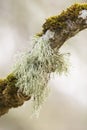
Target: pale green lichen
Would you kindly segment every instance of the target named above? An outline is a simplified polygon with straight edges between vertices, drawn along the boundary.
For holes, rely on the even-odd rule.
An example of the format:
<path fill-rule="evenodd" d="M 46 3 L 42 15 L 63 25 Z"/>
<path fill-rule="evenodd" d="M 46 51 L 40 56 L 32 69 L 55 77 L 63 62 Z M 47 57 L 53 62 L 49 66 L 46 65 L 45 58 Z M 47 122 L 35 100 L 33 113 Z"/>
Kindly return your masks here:
<path fill-rule="evenodd" d="M 50 78 L 51 71 L 52 72 L 57 72 L 59 73 L 66 72 L 68 68 L 67 63 L 66 63 L 64 58 L 65 56 L 64 54 L 60 54 L 56 49 L 51 49 L 49 42 L 50 42 L 49 38 L 53 38 L 54 34 L 50 31 L 49 30 L 46 34 L 41 37 L 34 37 L 33 41 L 34 45 L 31 51 L 24 54 L 22 54 L 20 59 L 16 65 L 15 70 L 14 68 L 14 73 L 17 79 L 16 87 L 19 87 L 19 90 L 23 92 L 25 94 L 29 96 L 33 97 L 33 108 L 35 112 L 39 110 L 44 101 L 47 96 L 48 92 L 48 88 L 47 85 Z"/>

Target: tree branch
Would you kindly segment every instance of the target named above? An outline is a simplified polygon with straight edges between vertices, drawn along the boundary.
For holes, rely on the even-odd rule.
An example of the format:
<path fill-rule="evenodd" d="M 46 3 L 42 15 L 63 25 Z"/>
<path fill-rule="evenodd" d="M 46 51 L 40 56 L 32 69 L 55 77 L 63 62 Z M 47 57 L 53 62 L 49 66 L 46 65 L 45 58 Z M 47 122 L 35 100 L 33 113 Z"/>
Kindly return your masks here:
<path fill-rule="evenodd" d="M 87 4 L 76 4 L 74 5 L 73 5 L 65 11 L 63 11 L 60 15 L 52 17 L 46 20 L 46 21 L 43 25 L 43 29 L 41 34 L 37 34 L 41 37 L 46 34 L 48 30 L 52 32 L 54 32 L 54 37 L 50 38 L 50 42 L 49 43 L 52 49 L 56 48 L 58 49 L 63 45 L 65 41 L 74 36 L 79 32 L 84 29 L 87 28 Z M 15 85 L 18 79 L 12 74 L 11 74 L 5 79 L 1 79 L 0 82 L 0 116 L 5 114 L 6 113 L 7 113 L 10 108 L 14 108 L 22 105 L 23 103 L 31 98 L 31 96 L 27 96 L 18 90 L 20 89 L 15 86 Z"/>
<path fill-rule="evenodd" d="M 67 9 L 68 10 L 62 12 L 60 15 L 51 17 L 48 19 L 46 21 L 43 25 L 43 30 L 41 34 L 41 35 L 45 34 L 47 31 L 48 30 L 52 30 L 50 31 L 54 32 L 54 39 L 50 39 L 51 43 L 52 44 L 50 44 L 52 48 L 56 48 L 57 47 L 58 49 L 63 45 L 65 41 L 74 36 L 79 32 L 82 30 L 85 30 L 83 29 L 87 28 L 87 4 L 76 4 L 74 5 L 73 5 Z"/>
<path fill-rule="evenodd" d="M 6 113 L 7 113 L 10 108 L 13 108 L 23 105 L 24 101 L 26 101 L 30 99 L 30 97 L 24 95 L 23 93 L 19 92 L 17 87 L 15 87 L 15 86 L 17 79 L 12 75 L 14 74 L 10 74 L 6 79 L 2 80 L 0 80 L 0 116 Z"/>

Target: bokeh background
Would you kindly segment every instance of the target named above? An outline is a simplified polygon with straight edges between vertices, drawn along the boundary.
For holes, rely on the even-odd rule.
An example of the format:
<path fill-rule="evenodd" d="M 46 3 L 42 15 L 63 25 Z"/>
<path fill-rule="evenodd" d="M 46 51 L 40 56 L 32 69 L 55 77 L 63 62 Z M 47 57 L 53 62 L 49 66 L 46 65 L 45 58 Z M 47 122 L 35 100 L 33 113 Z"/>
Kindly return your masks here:
<path fill-rule="evenodd" d="M 58 76 L 60 75 L 54 75 L 54 77 L 50 80 L 49 85 L 51 89 L 51 92 L 47 100 L 44 104 L 42 108 L 38 119 L 35 118 L 31 119 L 31 101 L 26 102 L 24 105 L 16 109 L 11 109 L 8 114 L 5 115 L 0 118 L 0 130 L 87 130 L 87 29 L 78 34 L 74 37 L 67 41 L 61 49 L 61 52 L 69 52 L 71 53 L 70 60 L 71 64 L 69 73 L 66 75 Z M 0 0 L 0 77 L 3 78 L 10 73 L 12 66 L 14 63 L 14 56 L 18 53 L 25 50 L 31 46 L 30 41 L 31 37 L 38 32 L 40 32 L 42 28 L 41 27 L 42 25 L 45 21 L 45 19 L 53 15 L 55 15 L 59 13 L 71 5 L 77 2 L 87 2 L 87 0 L 33 0 Z"/>

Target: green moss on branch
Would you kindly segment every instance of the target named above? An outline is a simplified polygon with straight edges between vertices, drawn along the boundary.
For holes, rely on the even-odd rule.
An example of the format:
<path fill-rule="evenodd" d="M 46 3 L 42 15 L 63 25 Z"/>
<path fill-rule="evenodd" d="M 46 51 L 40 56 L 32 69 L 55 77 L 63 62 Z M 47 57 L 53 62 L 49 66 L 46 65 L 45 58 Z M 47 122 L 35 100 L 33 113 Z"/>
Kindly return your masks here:
<path fill-rule="evenodd" d="M 65 11 L 64 11 L 59 15 L 48 18 L 44 24 L 43 25 L 43 33 L 41 34 L 43 34 L 48 30 L 54 31 L 58 29 L 59 29 L 59 31 L 65 28 L 66 28 L 67 25 L 65 21 L 69 20 L 74 21 L 78 19 L 79 12 L 82 10 L 87 9 L 87 4 L 75 4 L 70 7 Z"/>
<path fill-rule="evenodd" d="M 24 102 L 25 101 L 29 99 L 31 97 L 27 97 L 21 93 L 18 92 L 18 88 L 16 87 L 15 86 L 15 85 L 17 81 L 17 79 L 13 76 L 15 75 L 11 74 L 5 79 L 1 79 L 0 82 L 0 116 L 6 113 L 7 113 L 10 108 L 15 107 L 21 106 Z"/>

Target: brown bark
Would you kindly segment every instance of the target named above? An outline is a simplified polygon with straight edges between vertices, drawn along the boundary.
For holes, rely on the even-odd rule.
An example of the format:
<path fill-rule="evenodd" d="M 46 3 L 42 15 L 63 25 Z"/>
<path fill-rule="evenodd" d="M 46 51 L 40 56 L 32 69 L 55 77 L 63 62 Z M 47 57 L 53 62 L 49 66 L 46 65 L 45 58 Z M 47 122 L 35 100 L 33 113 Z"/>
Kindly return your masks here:
<path fill-rule="evenodd" d="M 0 116 L 5 114 L 6 113 L 7 113 L 10 108 L 15 108 L 19 106 L 23 105 L 24 101 L 26 101 L 30 99 L 30 97 L 25 96 L 23 93 L 19 92 L 17 87 L 15 87 L 16 80 L 14 76 L 11 74 L 5 79 L 1 80 L 0 81 Z"/>
<path fill-rule="evenodd" d="M 54 39 L 50 39 L 51 43 L 50 44 L 53 49 L 57 47 L 59 49 L 64 43 L 66 41 L 70 38 L 74 36 L 79 32 L 87 28 L 87 15 L 85 19 L 84 19 L 80 17 L 81 11 L 86 10 L 87 10 L 87 4 L 76 4 L 74 5 L 73 5 L 67 9 L 68 10 L 62 12 L 60 15 L 51 17 L 47 19 L 45 23 L 43 25 L 43 30 L 41 34 L 41 35 L 45 34 L 47 30 L 53 31 L 55 33 L 54 35 Z"/>

